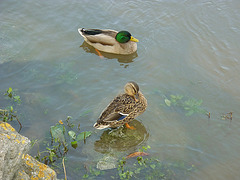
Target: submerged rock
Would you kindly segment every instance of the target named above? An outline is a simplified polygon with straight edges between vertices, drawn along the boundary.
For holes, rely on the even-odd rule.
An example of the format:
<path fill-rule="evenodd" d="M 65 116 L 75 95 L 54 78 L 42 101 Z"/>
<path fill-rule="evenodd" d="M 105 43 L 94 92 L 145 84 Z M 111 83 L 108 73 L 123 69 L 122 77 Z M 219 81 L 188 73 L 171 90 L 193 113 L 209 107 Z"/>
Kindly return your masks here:
<path fill-rule="evenodd" d="M 136 120 L 133 120 L 130 124 L 130 125 L 135 127 L 136 129 L 137 130 L 133 130 L 122 127 L 115 129 L 108 129 L 103 132 L 99 140 L 95 141 L 94 146 L 94 150 L 101 153 L 105 154 L 118 151 L 125 151 L 142 143 L 147 139 L 149 135 L 146 129 L 143 125 L 143 124 Z"/>
<path fill-rule="evenodd" d="M 39 162 L 29 155 L 27 153 L 30 147 L 30 141 L 28 138 L 21 135 L 17 132 L 15 130 L 10 124 L 0 121 L 0 179 L 7 180 L 18 180 L 22 179 L 26 180 L 30 179 L 41 180 L 46 179 L 57 180 L 55 171 L 50 168 L 46 165 L 40 162 Z"/>
<path fill-rule="evenodd" d="M 109 155 L 104 156 L 101 160 L 99 160 L 97 164 L 97 168 L 101 170 L 113 169 L 116 168 L 118 162 L 117 158 L 114 157 Z"/>

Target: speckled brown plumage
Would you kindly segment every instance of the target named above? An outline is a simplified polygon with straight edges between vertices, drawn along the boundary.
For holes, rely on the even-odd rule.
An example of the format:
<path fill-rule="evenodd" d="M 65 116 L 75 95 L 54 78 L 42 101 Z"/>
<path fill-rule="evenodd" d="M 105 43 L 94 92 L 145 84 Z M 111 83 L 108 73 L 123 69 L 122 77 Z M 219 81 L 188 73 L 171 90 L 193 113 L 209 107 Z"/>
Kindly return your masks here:
<path fill-rule="evenodd" d="M 136 92 L 138 96 L 138 101 L 134 98 L 133 94 L 130 95 L 125 92 L 124 94 L 121 94 L 115 97 L 113 100 L 101 114 L 99 118 L 95 124 L 94 125 L 95 128 L 100 129 L 111 127 L 111 128 L 115 128 L 124 125 L 125 123 L 129 123 L 131 121 L 136 117 L 141 114 L 146 110 L 147 106 L 147 101 L 146 99 L 140 91 Z M 123 119 L 119 120 L 123 115 L 127 115 Z"/>

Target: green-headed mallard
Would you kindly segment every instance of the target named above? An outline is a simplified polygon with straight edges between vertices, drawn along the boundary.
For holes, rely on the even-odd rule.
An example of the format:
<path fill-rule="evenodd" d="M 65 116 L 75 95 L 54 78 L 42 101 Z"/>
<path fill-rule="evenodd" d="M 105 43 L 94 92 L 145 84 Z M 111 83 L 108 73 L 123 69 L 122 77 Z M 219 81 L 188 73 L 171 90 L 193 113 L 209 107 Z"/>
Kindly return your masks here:
<path fill-rule="evenodd" d="M 139 41 L 133 37 L 128 31 L 117 31 L 108 29 L 104 30 L 96 29 L 89 29 L 79 28 L 78 31 L 87 43 L 100 51 L 117 54 L 125 54 L 125 55 L 134 53 L 137 49 L 137 44 L 135 43 Z"/>
<path fill-rule="evenodd" d="M 147 101 L 143 95 L 139 90 L 139 86 L 134 82 L 129 82 L 124 86 L 125 93 L 121 94 L 114 98 L 114 99 L 101 114 L 94 126 L 97 129 L 111 128 L 115 128 L 121 126 L 125 124 L 131 129 L 135 129 L 126 124 L 131 121 L 136 117 L 144 112 L 147 106 Z"/>

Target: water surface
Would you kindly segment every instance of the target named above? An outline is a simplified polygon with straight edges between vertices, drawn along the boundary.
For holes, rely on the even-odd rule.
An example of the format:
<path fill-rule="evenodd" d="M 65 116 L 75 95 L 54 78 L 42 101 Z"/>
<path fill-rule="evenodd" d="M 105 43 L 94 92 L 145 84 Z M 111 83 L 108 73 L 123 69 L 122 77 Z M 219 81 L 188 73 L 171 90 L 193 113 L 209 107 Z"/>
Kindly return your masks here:
<path fill-rule="evenodd" d="M 240 124 L 239 119 L 240 98 L 239 94 L 240 90 L 239 76 L 240 66 L 240 2 L 236 0 L 228 1 L 139 1 L 52 1 L 13 1 L 0 1 L 0 87 L 1 93 L 11 86 L 21 96 L 22 104 L 18 108 L 23 126 L 21 133 L 31 139 L 43 139 L 49 135 L 49 127 L 64 119 L 68 116 L 72 116 L 75 123 L 81 123 L 81 130 L 88 130 L 94 132 L 85 145 L 69 151 L 67 155 L 68 179 L 75 179 L 84 174 L 72 170 L 86 163 L 94 166 L 104 155 L 99 148 L 104 142 L 98 141 L 105 131 L 94 130 L 92 126 L 101 112 L 114 96 L 123 91 L 126 82 L 132 80 L 137 82 L 148 101 L 149 106 L 145 113 L 136 118 L 146 133 L 142 140 L 127 150 L 123 148 L 111 148 L 111 153 L 117 157 L 119 152 L 124 156 L 136 150 L 143 145 L 151 145 L 149 153 L 161 161 L 182 161 L 195 165 L 197 169 L 183 178 L 190 179 L 238 179 L 240 163 Z M 122 56 L 106 54 L 104 59 L 100 59 L 92 48 L 83 43 L 83 39 L 76 30 L 81 27 L 88 28 L 109 28 L 117 30 L 128 30 L 132 35 L 140 40 L 137 53 L 130 56 Z M 174 106 L 168 107 L 165 102 L 172 95 L 182 95 L 186 100 L 191 99 L 202 100 L 201 108 L 211 113 L 210 120 L 205 114 L 195 113 L 190 116 L 186 116 L 186 111 L 182 107 Z M 221 116 L 233 111 L 233 118 L 231 122 Z M 1 108 L 5 107 L 5 100 L 1 97 Z M 64 178 L 63 172 L 59 172 L 58 178 Z"/>

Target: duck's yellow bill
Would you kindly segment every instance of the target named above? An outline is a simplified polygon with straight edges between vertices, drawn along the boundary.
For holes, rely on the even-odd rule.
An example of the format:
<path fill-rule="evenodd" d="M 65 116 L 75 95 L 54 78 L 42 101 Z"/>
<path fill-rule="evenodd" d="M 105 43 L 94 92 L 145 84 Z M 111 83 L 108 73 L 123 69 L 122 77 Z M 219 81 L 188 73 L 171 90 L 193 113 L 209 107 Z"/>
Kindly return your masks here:
<path fill-rule="evenodd" d="M 132 36 L 131 37 L 130 41 L 137 42 L 138 42 L 140 41 Z"/>

